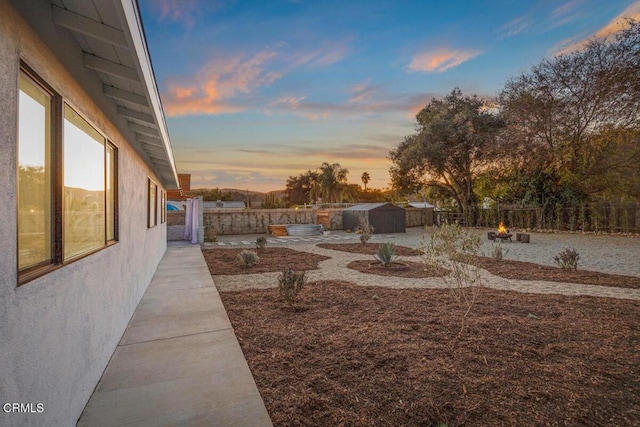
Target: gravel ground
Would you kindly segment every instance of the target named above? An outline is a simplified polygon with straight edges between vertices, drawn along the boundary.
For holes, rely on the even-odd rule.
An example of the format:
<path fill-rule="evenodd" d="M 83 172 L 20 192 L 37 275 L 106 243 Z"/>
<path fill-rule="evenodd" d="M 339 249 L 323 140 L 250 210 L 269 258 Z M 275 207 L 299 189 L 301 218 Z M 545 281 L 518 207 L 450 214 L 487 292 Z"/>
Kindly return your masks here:
<path fill-rule="evenodd" d="M 506 252 L 505 258 L 514 260 L 525 261 L 546 265 L 555 266 L 553 257 L 565 247 L 575 247 L 580 255 L 579 268 L 607 273 L 640 276 L 640 237 L 579 234 L 551 233 L 530 233 L 532 243 L 526 244 L 515 242 L 514 234 L 514 242 L 499 243 Z M 430 241 L 431 232 L 426 232 L 420 227 L 407 228 L 407 233 L 399 233 L 381 236 L 374 235 L 371 242 L 378 242 L 391 241 L 397 244 L 414 248 L 420 247 L 425 238 Z M 260 235 L 232 235 L 230 236 L 219 236 L 219 242 L 239 242 L 243 241 L 252 242 Z M 497 244 L 486 239 L 488 230 L 471 230 L 483 238 L 482 254 L 490 255 L 493 246 Z M 329 237 L 337 237 L 358 240 L 358 235 L 346 233 L 342 231 L 332 231 Z M 290 238 L 282 238 L 288 243 L 282 244 L 292 248 L 300 245 L 308 246 L 309 242 L 300 241 Z M 317 243 L 331 241 L 318 240 Z"/>
<path fill-rule="evenodd" d="M 506 253 L 504 258 L 554 266 L 553 257 L 566 246 L 575 247 L 580 254 L 579 269 L 640 277 L 640 237 L 554 233 L 529 233 L 531 243 L 500 243 Z M 285 246 L 297 250 L 316 253 L 333 257 L 320 263 L 321 269 L 308 271 L 308 280 L 345 280 L 364 286 L 381 286 L 395 288 L 442 288 L 447 286 L 441 278 L 420 279 L 374 276 L 346 268 L 349 262 L 360 259 L 370 259 L 368 255 L 354 254 L 319 248 L 315 244 L 321 243 L 357 241 L 358 235 L 333 230 L 329 236 L 309 238 L 305 240 L 290 238 L 276 239 L 279 243 L 268 243 L 273 246 Z M 483 284 L 488 287 L 530 293 L 585 295 L 631 299 L 640 299 L 640 290 L 539 281 L 528 281 L 504 279 L 483 271 Z M 277 273 L 260 273 L 262 274 L 236 276 L 228 275 L 215 275 L 214 282 L 221 291 L 239 290 L 249 288 L 267 288 L 277 286 Z M 431 233 L 417 227 L 407 229 L 407 233 L 373 236 L 370 242 L 383 242 L 390 241 L 400 245 L 417 248 L 425 241 L 429 241 Z M 219 243 L 205 246 L 252 246 L 258 235 L 228 236 L 219 236 Z M 483 238 L 482 254 L 490 255 L 494 243 L 487 240 L 487 230 L 472 230 Z M 417 261 L 420 257 L 402 257 L 409 261 Z"/>

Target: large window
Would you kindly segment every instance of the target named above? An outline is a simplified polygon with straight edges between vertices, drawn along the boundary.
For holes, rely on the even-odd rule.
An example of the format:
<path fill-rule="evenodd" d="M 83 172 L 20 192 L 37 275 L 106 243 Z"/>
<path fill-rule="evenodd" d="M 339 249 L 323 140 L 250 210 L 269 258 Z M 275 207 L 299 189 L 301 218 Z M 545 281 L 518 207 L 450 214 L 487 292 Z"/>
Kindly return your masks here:
<path fill-rule="evenodd" d="M 19 84 L 18 149 L 18 260 L 19 282 L 23 283 L 77 258 L 100 249 L 117 240 L 117 148 L 106 139 L 103 135 L 34 74 L 27 66 L 22 65 Z"/>
<path fill-rule="evenodd" d="M 21 73 L 19 81 L 18 138 L 18 266 L 21 271 L 51 264 L 53 259 L 52 172 L 53 167 L 52 156 L 52 130 L 51 126 L 53 94 L 25 73 Z"/>

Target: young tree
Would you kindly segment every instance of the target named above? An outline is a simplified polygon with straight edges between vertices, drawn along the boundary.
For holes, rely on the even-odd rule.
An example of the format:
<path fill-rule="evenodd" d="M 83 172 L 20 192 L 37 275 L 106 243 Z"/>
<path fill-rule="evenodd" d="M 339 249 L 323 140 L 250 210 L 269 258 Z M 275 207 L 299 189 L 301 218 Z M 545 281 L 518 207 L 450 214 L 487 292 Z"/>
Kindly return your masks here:
<path fill-rule="evenodd" d="M 497 135 L 504 126 L 504 122 L 486 107 L 486 102 L 475 96 L 463 96 L 461 89 L 456 88 L 442 100 L 434 99 L 417 114 L 417 133 L 406 137 L 400 145 L 389 154 L 392 164 L 390 171 L 393 186 L 404 191 L 415 192 L 425 185 L 438 187 L 446 191 L 455 201 L 468 220 L 475 224 L 478 214 L 478 198 L 474 189 L 475 180 L 478 174 L 491 160 L 492 146 L 496 143 Z"/>

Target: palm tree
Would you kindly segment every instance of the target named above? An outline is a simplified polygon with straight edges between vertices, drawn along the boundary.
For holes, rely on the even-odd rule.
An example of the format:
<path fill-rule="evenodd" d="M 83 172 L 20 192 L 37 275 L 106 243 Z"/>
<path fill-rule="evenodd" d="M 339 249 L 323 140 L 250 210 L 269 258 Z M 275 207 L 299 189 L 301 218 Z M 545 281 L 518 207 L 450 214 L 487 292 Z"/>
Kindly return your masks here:
<path fill-rule="evenodd" d="M 347 182 L 348 169 L 344 168 L 338 163 L 329 164 L 328 162 L 324 162 L 319 171 L 317 185 L 314 192 L 315 195 L 320 195 L 324 202 L 332 203 L 341 202 L 343 198 L 343 192 Z"/>
<path fill-rule="evenodd" d="M 363 182 L 364 186 L 364 191 L 368 190 L 367 189 L 367 185 L 370 180 L 370 176 L 368 172 L 363 172 L 361 176 L 361 181 Z"/>

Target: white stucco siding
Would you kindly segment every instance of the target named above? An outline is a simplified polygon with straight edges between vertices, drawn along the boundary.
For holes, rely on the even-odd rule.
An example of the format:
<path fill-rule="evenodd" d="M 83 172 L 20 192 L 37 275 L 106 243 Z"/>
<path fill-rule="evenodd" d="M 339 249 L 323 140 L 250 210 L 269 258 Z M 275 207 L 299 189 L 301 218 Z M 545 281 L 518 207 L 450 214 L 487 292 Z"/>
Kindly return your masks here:
<path fill-rule="evenodd" d="M 161 183 L 81 86 L 6 0 L 0 1 L 0 403 L 43 403 L 44 413 L 18 414 L 6 413 L 0 409 L 0 425 L 74 425 L 96 385 L 166 249 L 166 224 L 160 223 L 153 229 L 147 230 L 147 177 Z M 17 122 L 17 89 L 19 62 L 21 58 L 50 85 L 76 108 L 118 147 L 119 243 L 104 249 L 21 286 L 17 286 L 16 132 Z"/>

